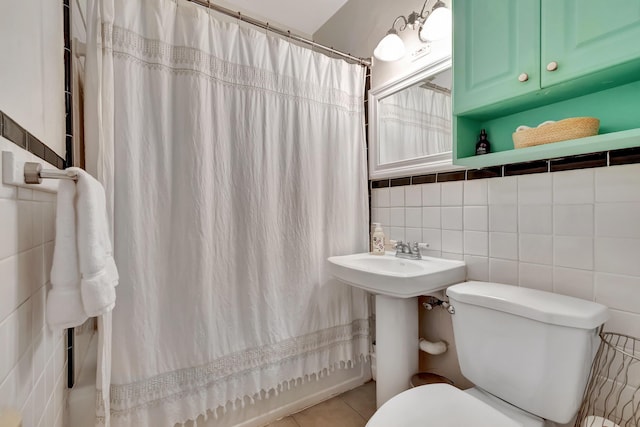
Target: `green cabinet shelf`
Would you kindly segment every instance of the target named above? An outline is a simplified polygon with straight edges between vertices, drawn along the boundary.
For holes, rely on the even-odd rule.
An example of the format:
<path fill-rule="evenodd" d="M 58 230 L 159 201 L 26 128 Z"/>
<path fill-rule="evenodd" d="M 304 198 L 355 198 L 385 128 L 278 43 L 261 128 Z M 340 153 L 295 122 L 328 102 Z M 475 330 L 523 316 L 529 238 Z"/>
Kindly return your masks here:
<path fill-rule="evenodd" d="M 480 168 L 538 160 L 541 160 L 620 149 L 640 146 L 640 128 L 623 131 L 597 135 L 590 137 L 547 144 L 531 147 L 498 152 L 488 154 L 457 159 L 456 164 L 473 168 Z"/>

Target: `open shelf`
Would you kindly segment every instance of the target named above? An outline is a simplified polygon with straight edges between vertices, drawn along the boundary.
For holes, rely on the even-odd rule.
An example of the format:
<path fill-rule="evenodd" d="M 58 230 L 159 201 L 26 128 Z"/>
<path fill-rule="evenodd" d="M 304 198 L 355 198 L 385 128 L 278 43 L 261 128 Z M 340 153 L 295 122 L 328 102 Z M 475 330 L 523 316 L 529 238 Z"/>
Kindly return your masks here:
<path fill-rule="evenodd" d="M 578 97 L 506 115 L 480 117 L 474 114 L 453 115 L 454 146 L 453 161 L 455 165 L 477 168 L 557 158 L 640 146 L 640 81 L 631 83 Z M 595 136 L 519 149 L 514 149 L 512 135 L 519 125 L 534 127 L 548 120 L 560 120 L 571 117 L 597 117 L 600 121 L 600 134 Z M 491 154 L 475 156 L 475 144 L 481 129 L 486 129 L 491 146 Z"/>
<path fill-rule="evenodd" d="M 640 146 L 640 128 L 597 135 L 589 137 L 541 145 L 531 147 L 491 153 L 485 155 L 464 157 L 456 159 L 456 164 L 474 168 L 478 168 L 554 158 L 634 147 Z"/>

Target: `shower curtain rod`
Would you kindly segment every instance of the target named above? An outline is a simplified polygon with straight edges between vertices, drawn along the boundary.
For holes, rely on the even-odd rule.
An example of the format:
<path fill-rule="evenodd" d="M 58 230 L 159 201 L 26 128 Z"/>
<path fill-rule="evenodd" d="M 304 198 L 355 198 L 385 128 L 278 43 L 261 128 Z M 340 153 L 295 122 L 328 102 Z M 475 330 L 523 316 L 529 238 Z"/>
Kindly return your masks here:
<path fill-rule="evenodd" d="M 371 62 L 369 59 L 361 58 L 342 52 L 331 47 L 326 46 L 309 39 L 293 34 L 289 30 L 285 30 L 272 26 L 267 22 L 261 21 L 242 14 L 241 12 L 237 12 L 223 7 L 206 0 L 186 0 L 196 4 L 248 23 L 263 29 L 267 30 L 285 37 L 320 49 L 332 53 L 350 61 L 354 62 L 363 66 L 371 66 Z"/>

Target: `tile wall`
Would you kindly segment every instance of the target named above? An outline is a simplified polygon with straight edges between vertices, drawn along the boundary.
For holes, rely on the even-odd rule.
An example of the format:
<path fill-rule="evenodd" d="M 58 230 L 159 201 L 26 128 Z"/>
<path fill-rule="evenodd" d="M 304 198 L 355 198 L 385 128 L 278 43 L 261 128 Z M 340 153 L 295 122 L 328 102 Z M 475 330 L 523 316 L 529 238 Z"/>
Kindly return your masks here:
<path fill-rule="evenodd" d="M 54 194 L 6 186 L 0 185 L 0 407 L 12 407 L 23 413 L 23 427 L 55 427 L 63 425 L 63 411 L 66 393 L 66 372 L 65 343 L 62 332 L 52 333 L 45 322 L 45 299 L 53 251 L 55 200 Z"/>
<path fill-rule="evenodd" d="M 495 178 L 400 186 L 372 189 L 372 222 L 381 222 L 390 239 L 427 242 L 431 249 L 422 252 L 427 255 L 466 260 L 469 280 L 494 281 L 559 293 L 596 301 L 609 306 L 612 316 L 605 329 L 640 337 L 640 164 L 627 165 Z"/>

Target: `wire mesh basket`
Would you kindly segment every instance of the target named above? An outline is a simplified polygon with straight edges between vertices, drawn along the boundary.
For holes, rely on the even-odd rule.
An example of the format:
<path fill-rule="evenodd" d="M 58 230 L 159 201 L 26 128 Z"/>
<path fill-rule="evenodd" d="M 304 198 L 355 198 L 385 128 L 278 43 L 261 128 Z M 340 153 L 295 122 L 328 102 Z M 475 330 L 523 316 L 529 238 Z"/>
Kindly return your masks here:
<path fill-rule="evenodd" d="M 575 427 L 640 427 L 640 340 L 626 335 L 600 331 L 601 342 L 592 366 L 590 377 L 576 421 Z"/>

